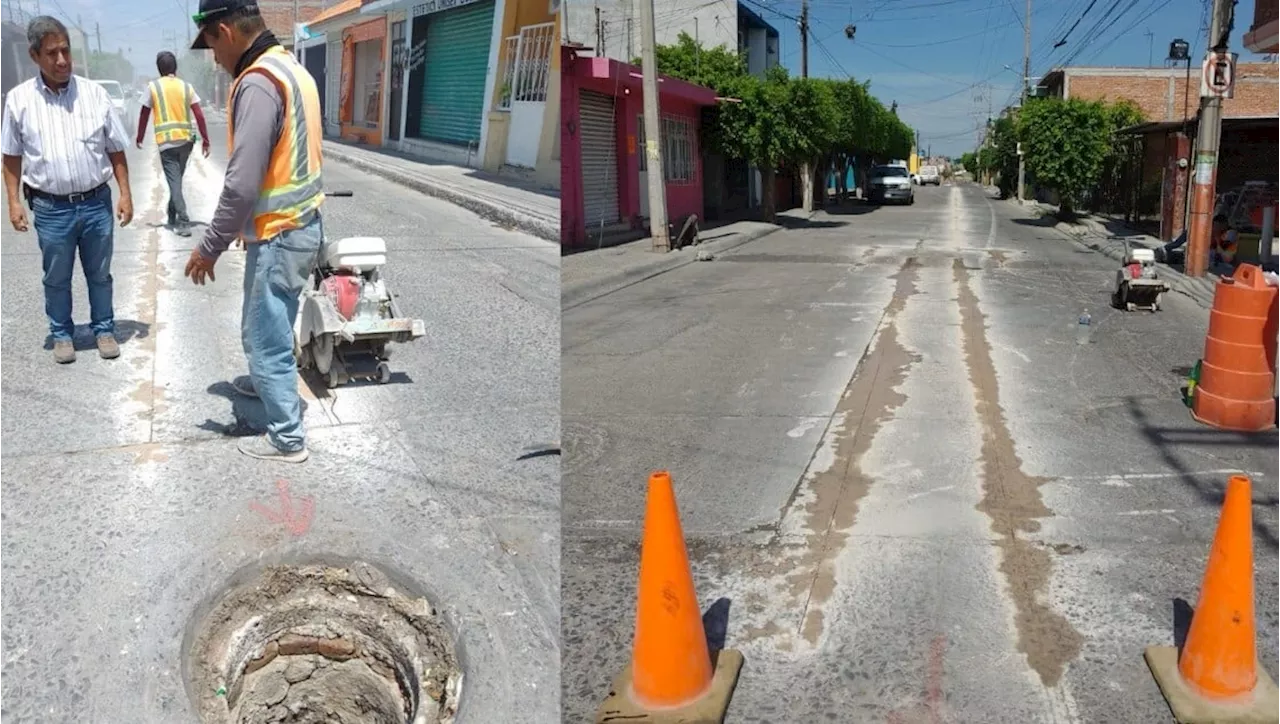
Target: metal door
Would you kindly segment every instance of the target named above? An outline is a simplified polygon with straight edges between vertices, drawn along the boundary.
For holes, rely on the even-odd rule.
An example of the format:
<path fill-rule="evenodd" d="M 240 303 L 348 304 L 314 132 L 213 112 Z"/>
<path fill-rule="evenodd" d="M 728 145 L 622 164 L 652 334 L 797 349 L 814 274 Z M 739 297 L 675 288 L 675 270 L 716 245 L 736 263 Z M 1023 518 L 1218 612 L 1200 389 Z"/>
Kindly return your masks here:
<path fill-rule="evenodd" d="M 617 148 L 614 121 L 614 101 L 613 97 L 583 90 L 580 99 L 580 126 L 582 186 L 584 199 L 584 218 L 588 234 L 598 230 L 602 226 L 609 226 L 619 221 Z"/>
<path fill-rule="evenodd" d="M 388 130 L 388 140 L 397 141 L 401 139 L 401 119 L 404 95 L 404 71 L 407 59 L 406 32 L 406 21 L 398 21 L 391 24 L 391 36 L 390 49 L 391 55 L 389 111 L 386 126 Z"/>
<path fill-rule="evenodd" d="M 514 51 L 509 65 L 510 75 L 504 85 L 503 94 L 510 94 L 510 122 L 508 134 L 506 163 L 531 169 L 536 166 L 542 134 L 552 51 L 556 46 L 553 22 L 524 27 L 507 45 L 508 52 Z"/>

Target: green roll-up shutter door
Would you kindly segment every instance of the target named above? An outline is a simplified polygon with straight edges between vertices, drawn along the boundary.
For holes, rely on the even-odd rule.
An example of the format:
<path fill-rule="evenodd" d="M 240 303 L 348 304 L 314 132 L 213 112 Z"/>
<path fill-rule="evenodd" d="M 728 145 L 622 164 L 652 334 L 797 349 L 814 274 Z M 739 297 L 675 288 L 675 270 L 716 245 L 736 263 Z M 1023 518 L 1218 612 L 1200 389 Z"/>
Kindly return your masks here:
<path fill-rule="evenodd" d="M 432 140 L 462 144 L 479 141 L 486 103 L 484 93 L 492 37 L 495 8 L 494 0 L 485 0 L 464 7 L 435 14 L 427 25 L 423 103 L 419 135 Z"/>

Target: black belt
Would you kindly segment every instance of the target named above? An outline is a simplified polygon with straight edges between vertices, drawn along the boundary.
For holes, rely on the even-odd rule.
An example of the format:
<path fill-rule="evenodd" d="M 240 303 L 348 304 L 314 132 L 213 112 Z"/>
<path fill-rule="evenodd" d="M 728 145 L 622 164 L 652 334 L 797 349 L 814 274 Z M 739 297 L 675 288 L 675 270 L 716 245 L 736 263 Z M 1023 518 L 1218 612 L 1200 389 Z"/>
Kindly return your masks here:
<path fill-rule="evenodd" d="M 109 190 L 109 184 L 105 182 L 104 183 L 92 189 L 82 193 L 76 193 L 64 195 L 53 194 L 45 192 L 30 186 L 26 186 L 27 192 L 29 198 L 40 198 L 58 202 L 71 203 L 79 203 L 96 197 L 106 190 Z"/>

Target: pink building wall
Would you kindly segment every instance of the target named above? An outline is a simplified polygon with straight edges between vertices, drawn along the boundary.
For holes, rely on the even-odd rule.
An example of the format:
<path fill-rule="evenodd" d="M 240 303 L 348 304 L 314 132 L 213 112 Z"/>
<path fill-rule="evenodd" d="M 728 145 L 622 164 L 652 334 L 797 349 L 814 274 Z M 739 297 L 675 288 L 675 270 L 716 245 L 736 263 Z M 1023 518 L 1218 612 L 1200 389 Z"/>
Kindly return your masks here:
<path fill-rule="evenodd" d="M 639 229 L 640 195 L 649 191 L 640 188 L 639 168 L 641 149 L 639 140 L 643 102 L 640 68 L 606 58 L 576 57 L 573 48 L 562 48 L 561 123 L 561 209 L 561 243 L 568 248 L 587 242 L 584 214 L 579 127 L 579 97 L 583 89 L 615 97 L 615 135 L 618 163 L 619 212 L 622 222 Z M 693 177 L 687 182 L 670 182 L 666 184 L 668 219 L 674 223 L 693 213 L 703 216 L 703 195 L 701 151 L 698 139 L 701 107 L 715 104 L 715 91 L 664 76 L 660 84 L 660 115 L 687 120 L 692 128 Z"/>

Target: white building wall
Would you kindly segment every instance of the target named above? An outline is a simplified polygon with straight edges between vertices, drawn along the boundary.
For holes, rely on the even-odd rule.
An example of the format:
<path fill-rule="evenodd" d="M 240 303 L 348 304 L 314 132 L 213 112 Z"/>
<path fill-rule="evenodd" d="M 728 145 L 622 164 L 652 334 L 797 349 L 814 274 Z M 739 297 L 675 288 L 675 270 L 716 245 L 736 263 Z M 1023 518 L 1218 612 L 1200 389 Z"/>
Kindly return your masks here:
<path fill-rule="evenodd" d="M 562 40 L 604 50 L 603 55 L 629 63 L 640 56 L 640 22 L 632 0 L 562 0 Z M 682 31 L 700 41 L 704 47 L 736 47 L 738 43 L 737 30 L 737 4 L 730 2 L 708 4 L 691 0 L 654 0 L 655 34 L 658 45 L 674 45 Z M 603 26 L 603 33 L 597 34 L 596 7 Z"/>

